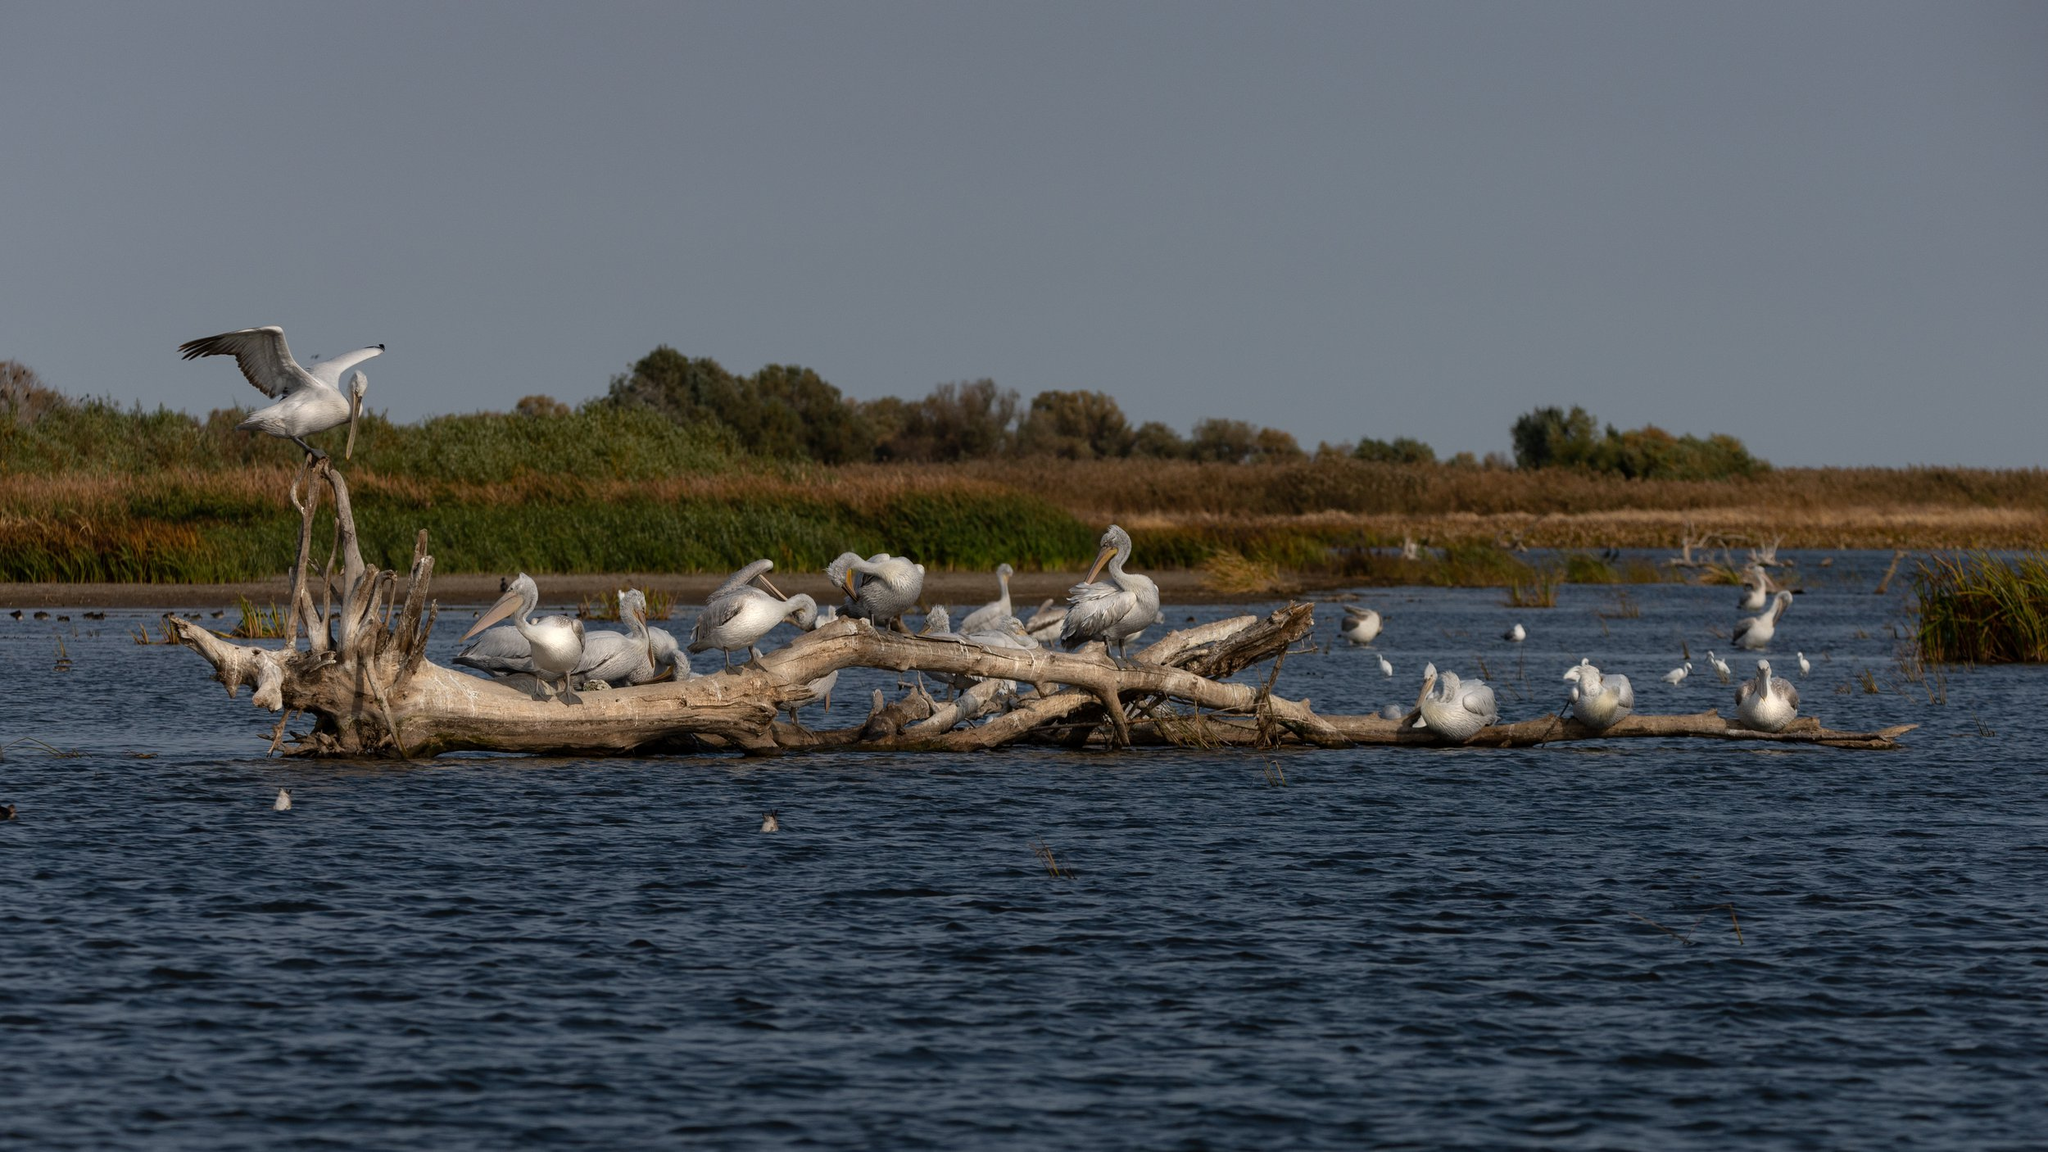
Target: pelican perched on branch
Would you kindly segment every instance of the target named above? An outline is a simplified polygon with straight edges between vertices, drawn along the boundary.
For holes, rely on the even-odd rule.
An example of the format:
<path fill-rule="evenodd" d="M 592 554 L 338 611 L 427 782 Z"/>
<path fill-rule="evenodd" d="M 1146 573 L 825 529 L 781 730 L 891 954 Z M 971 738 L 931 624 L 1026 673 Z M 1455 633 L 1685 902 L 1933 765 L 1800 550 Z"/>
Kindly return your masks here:
<path fill-rule="evenodd" d="M 1343 610 L 1346 617 L 1340 626 L 1340 633 L 1354 645 L 1369 645 L 1382 631 L 1382 616 L 1374 609 L 1346 605 Z"/>
<path fill-rule="evenodd" d="M 593 631 L 584 634 L 581 658 L 571 675 L 572 685 L 587 685 L 601 681 L 612 688 L 648 683 L 660 678 L 676 658 L 674 637 L 648 627 L 645 594 L 632 588 L 619 593 L 620 617 L 629 627 L 629 632 Z M 538 672 L 528 640 L 514 627 L 497 627 L 484 632 L 453 659 L 455 663 L 497 675 Z M 665 648 L 658 649 L 655 634 L 668 638 Z M 686 670 L 678 678 L 688 678 Z"/>
<path fill-rule="evenodd" d="M 924 567 L 907 559 L 880 552 L 864 560 L 853 552 L 841 553 L 824 572 L 833 583 L 844 587 L 848 602 L 843 614 L 849 617 L 867 619 L 879 628 L 894 623 L 901 629 L 900 617 L 916 605 L 922 589 Z"/>
<path fill-rule="evenodd" d="M 522 572 L 511 583 L 506 592 L 464 635 L 463 640 L 472 639 L 492 624 L 509 616 L 516 630 L 527 642 L 538 688 L 546 677 L 561 680 L 561 696 L 569 693 L 571 677 L 582 659 L 584 631 L 580 620 L 558 615 L 533 620 L 532 613 L 539 607 L 539 592 L 531 577 Z"/>
<path fill-rule="evenodd" d="M 1774 634 L 1776 624 L 1788 608 L 1792 599 L 1792 592 L 1780 589 L 1772 598 L 1771 608 L 1756 616 L 1743 618 L 1735 627 L 1733 639 L 1737 646 L 1745 649 L 1759 650 L 1768 646 Z"/>
<path fill-rule="evenodd" d="M 1121 658 L 1129 639 L 1161 620 L 1159 592 L 1155 581 L 1141 574 L 1127 573 L 1122 568 L 1131 555 L 1132 541 L 1127 532 L 1112 523 L 1099 540 L 1099 554 L 1083 582 L 1069 590 L 1069 609 L 1062 626 L 1060 644 L 1070 651 L 1090 641 L 1115 642 Z M 1106 567 L 1109 581 L 1095 582 Z"/>
<path fill-rule="evenodd" d="M 998 598 L 968 613 L 959 624 L 958 631 L 964 635 L 986 628 L 998 627 L 1002 619 L 1013 615 L 1009 579 L 1015 572 L 1009 563 L 1002 563 L 995 569 L 1000 591 Z"/>
<path fill-rule="evenodd" d="M 1773 676 L 1769 660 L 1758 660 L 1756 677 L 1738 686 L 1735 695 L 1738 722 L 1744 727 L 1765 732 L 1780 732 L 1796 718 L 1800 700 L 1797 689 L 1790 681 Z"/>
<path fill-rule="evenodd" d="M 1563 678 L 1574 683 L 1568 692 L 1567 703 L 1573 716 L 1588 727 L 1604 730 L 1633 712 L 1633 692 L 1628 677 L 1621 675 L 1607 676 L 1589 662 L 1582 661 L 1580 665 L 1567 671 Z"/>
<path fill-rule="evenodd" d="M 1492 689 L 1481 680 L 1463 681 L 1454 673 L 1439 673 L 1432 662 L 1426 666 L 1422 689 L 1415 706 L 1419 716 L 1413 727 L 1432 729 L 1450 741 L 1462 742 L 1499 719 L 1499 714 Z"/>
<path fill-rule="evenodd" d="M 758 577 L 766 584 L 765 573 L 773 568 L 772 561 L 762 559 L 742 568 L 711 594 L 694 624 L 689 652 L 723 649 L 729 669 L 732 651 L 745 649 L 756 662 L 762 657 L 757 644 L 780 623 L 793 619 L 799 628 L 808 630 L 815 625 L 817 612 L 814 599 L 805 593 L 786 598 L 754 586 L 751 582 Z"/>
<path fill-rule="evenodd" d="M 237 426 L 292 440 L 314 458 L 327 457 L 303 438 L 347 423 L 349 430 L 344 456 L 351 459 L 355 430 L 367 384 L 364 374 L 356 371 L 349 379 L 349 395 L 342 393 L 343 374 L 357 364 L 383 353 L 384 344 L 361 348 L 303 368 L 291 354 L 280 326 L 268 326 L 230 332 L 186 342 L 178 347 L 184 359 L 231 354 L 247 381 L 278 402 L 253 412 Z"/>

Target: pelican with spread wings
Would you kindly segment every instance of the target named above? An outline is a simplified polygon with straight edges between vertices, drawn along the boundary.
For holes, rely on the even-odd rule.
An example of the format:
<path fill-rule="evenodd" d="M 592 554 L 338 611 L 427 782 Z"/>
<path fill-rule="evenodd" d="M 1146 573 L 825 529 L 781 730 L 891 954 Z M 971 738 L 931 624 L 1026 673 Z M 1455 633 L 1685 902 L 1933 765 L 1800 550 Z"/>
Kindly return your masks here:
<path fill-rule="evenodd" d="M 342 392 L 343 374 L 356 365 L 385 351 L 384 344 L 365 347 L 302 367 L 292 356 L 281 327 L 270 326 L 233 331 L 186 342 L 178 347 L 184 359 L 231 354 L 246 380 L 277 402 L 253 412 L 236 426 L 291 440 L 316 459 L 327 456 L 307 443 L 304 437 L 348 424 L 348 436 L 343 457 L 351 459 L 355 432 L 368 379 L 360 370 L 351 374 L 347 396 Z"/>

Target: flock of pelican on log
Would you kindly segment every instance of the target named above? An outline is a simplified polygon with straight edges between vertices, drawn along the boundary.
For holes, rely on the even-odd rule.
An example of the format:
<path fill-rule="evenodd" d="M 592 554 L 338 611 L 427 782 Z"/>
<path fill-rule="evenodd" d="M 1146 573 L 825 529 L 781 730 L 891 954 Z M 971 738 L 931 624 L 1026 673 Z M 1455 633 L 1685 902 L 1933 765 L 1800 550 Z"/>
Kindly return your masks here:
<path fill-rule="evenodd" d="M 618 598 L 624 632 L 587 632 L 576 618 L 536 615 L 541 595 L 523 572 L 469 630 L 455 663 L 491 674 L 490 680 L 437 665 L 425 655 L 440 607 L 428 597 L 434 564 L 423 529 L 404 574 L 364 564 L 344 476 L 302 437 L 349 423 L 352 436 L 364 382 L 337 408 L 339 372 L 383 350 L 381 345 L 301 369 L 274 326 L 218 335 L 182 345 L 186 357 L 232 353 L 249 381 L 283 401 L 244 422 L 307 450 L 289 495 L 302 520 L 281 647 L 236 643 L 180 616 L 165 625 L 209 662 L 230 694 L 249 684 L 254 705 L 282 714 L 270 740 L 278 751 L 295 716 L 311 717 L 311 730 L 292 736 L 291 755 L 418 758 L 464 749 L 557 754 L 733 750 L 755 755 L 807 749 L 968 751 L 1017 744 L 1232 747 L 1399 745 L 1517 747 L 1599 737 L 1691 737 L 1762 740 L 1852 748 L 1891 748 L 1911 724 L 1869 732 L 1833 731 L 1797 714 L 1798 693 L 1760 660 L 1758 678 L 1739 689 L 1736 725 L 1716 714 L 1638 715 L 1628 682 L 1583 662 L 1564 674 L 1572 685 L 1561 713 L 1503 724 L 1490 686 L 1429 665 L 1415 706 L 1368 716 L 1327 716 L 1272 692 L 1282 659 L 1313 630 L 1312 605 L 1295 602 L 1265 617 L 1239 616 L 1177 630 L 1132 652 L 1129 644 L 1162 619 L 1157 583 L 1127 569 L 1133 541 L 1115 524 L 1102 533 L 1097 558 L 1062 610 L 1048 602 L 1026 621 L 1012 611 L 1008 564 L 997 570 L 1001 595 L 951 628 L 936 607 L 916 634 L 902 621 L 920 602 L 925 568 L 903 556 L 841 554 L 824 572 L 846 603 L 822 608 L 808 595 L 783 596 L 768 579 L 770 560 L 744 566 L 710 595 L 691 632 L 690 652 L 723 651 L 725 668 L 694 676 L 673 635 L 649 625 L 644 595 L 629 589 Z M 853 666 L 923 674 L 895 701 L 877 689 L 863 718 L 843 729 L 813 730 L 795 722 L 800 705 L 829 695 L 840 671 Z M 311 541 L 323 488 L 333 505 L 335 547 L 324 568 L 315 567 Z M 1348 613 L 1344 634 L 1362 644 L 1378 635 L 1382 619 L 1370 610 Z M 1780 590 L 1770 610 L 1736 637 L 1768 636 L 1790 595 Z M 792 643 L 764 652 L 760 643 L 785 621 L 801 630 Z M 958 694 L 942 703 L 925 690 L 922 675 L 953 686 Z M 1263 686 L 1229 679 L 1270 660 Z M 339 605 L 329 576 L 340 563 Z"/>

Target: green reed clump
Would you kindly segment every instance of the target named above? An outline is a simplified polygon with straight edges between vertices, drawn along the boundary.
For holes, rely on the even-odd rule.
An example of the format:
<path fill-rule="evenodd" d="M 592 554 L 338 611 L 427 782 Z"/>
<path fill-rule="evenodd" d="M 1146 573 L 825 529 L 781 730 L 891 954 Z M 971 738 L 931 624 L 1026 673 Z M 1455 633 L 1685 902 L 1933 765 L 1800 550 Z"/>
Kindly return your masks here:
<path fill-rule="evenodd" d="M 1565 582 L 1577 584 L 1615 584 L 1621 582 L 1622 576 L 1614 567 L 1603 560 L 1588 553 L 1574 552 L 1566 557 L 1563 578 Z"/>
<path fill-rule="evenodd" d="M 1933 663 L 2048 663 L 2048 553 L 2036 553 L 2005 559 L 1985 553 L 1934 557 L 1921 561 L 1913 578 L 1919 606 L 1918 645 L 1922 661 Z"/>

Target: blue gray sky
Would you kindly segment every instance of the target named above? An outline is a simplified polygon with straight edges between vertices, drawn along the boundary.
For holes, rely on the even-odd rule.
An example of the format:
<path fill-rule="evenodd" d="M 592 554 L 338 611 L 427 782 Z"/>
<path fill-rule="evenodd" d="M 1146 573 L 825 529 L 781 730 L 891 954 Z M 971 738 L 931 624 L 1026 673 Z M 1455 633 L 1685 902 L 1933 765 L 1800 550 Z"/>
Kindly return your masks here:
<path fill-rule="evenodd" d="M 0 35 L 0 349 L 62 390 L 201 412 L 260 399 L 224 361 L 180 362 L 178 342 L 238 327 L 281 323 L 302 358 L 384 341 L 369 398 L 395 418 L 505 407 L 533 392 L 578 402 L 661 342 L 748 373 L 768 362 L 806 364 L 854 397 L 921 396 L 940 382 L 988 377 L 1015 390 L 1102 389 L 1136 421 L 1234 417 L 1287 429 L 1305 443 L 1415 435 L 1443 452 L 1507 450 L 1513 418 L 1540 404 L 1583 404 L 1606 423 L 1735 434 L 1777 464 L 2043 465 L 2048 410 L 2048 6 L 2037 3 L 1111 3 L 315 4 L 3 2 Z"/>

